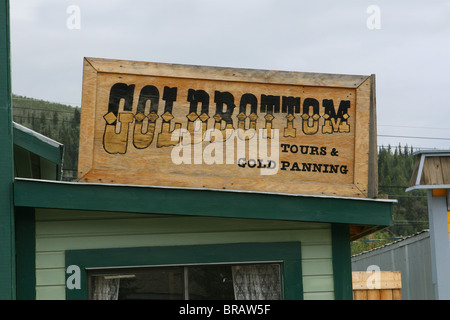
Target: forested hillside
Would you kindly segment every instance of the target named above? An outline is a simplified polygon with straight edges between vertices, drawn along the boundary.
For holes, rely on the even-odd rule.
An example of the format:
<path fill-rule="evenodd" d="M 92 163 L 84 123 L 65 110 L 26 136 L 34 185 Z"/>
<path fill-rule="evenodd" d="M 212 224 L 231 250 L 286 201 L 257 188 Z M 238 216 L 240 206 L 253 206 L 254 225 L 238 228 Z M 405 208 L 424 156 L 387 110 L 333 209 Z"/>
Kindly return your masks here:
<path fill-rule="evenodd" d="M 426 195 L 424 191 L 405 192 L 412 174 L 414 163 L 411 147 L 400 146 L 388 147 L 379 147 L 378 153 L 379 187 L 379 196 L 391 199 L 397 199 L 399 204 L 394 207 L 394 219 L 395 225 L 352 243 L 352 252 L 356 253 L 394 241 L 400 237 L 410 235 L 422 230 L 428 228 L 427 203 Z M 63 180 L 71 181 L 76 179 L 79 133 L 80 109 L 65 105 L 13 95 L 13 117 L 14 121 L 64 144 L 65 148 Z"/>
<path fill-rule="evenodd" d="M 378 147 L 378 168 L 379 190 L 379 197 L 385 197 L 389 199 L 395 199 L 399 202 L 394 207 L 394 225 L 390 227 L 358 240 L 352 243 L 352 253 L 357 253 L 375 248 L 397 240 L 403 236 L 407 236 L 428 228 L 428 213 L 426 192 L 423 190 L 418 190 L 410 192 L 404 192 L 408 186 L 414 167 L 413 148 L 404 146 L 390 147 Z"/>
<path fill-rule="evenodd" d="M 78 157 L 79 128 L 80 120 L 80 108 L 76 108 L 66 105 L 28 98 L 21 96 L 13 95 L 13 121 L 23 125 L 54 140 L 64 144 L 63 180 L 70 181 L 76 179 L 76 173 Z"/>

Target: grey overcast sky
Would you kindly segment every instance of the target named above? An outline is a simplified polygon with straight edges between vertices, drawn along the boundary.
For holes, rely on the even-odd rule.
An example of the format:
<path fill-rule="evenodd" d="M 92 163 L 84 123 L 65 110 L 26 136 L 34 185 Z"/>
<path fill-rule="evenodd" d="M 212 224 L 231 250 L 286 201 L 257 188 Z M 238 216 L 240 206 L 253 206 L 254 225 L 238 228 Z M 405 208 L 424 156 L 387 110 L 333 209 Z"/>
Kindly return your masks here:
<path fill-rule="evenodd" d="M 378 145 L 405 145 L 423 148 L 450 149 L 450 0 L 378 0 L 308 1 L 286 0 L 139 0 L 10 0 L 12 87 L 14 94 L 77 106 L 81 104 L 83 57 L 91 57 L 229 67 L 346 74 L 376 75 L 378 136 Z M 404 136 L 417 138 L 400 138 Z"/>

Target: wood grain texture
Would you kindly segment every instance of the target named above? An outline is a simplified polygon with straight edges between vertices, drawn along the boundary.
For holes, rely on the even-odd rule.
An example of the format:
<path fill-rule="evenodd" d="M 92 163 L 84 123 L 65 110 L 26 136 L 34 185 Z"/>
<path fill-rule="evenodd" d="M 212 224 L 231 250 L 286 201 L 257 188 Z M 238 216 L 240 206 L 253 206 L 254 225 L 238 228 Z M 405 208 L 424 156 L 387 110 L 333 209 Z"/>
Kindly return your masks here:
<path fill-rule="evenodd" d="M 402 287 L 401 280 L 401 271 L 380 271 L 378 272 L 352 272 L 352 281 L 354 290 L 379 289 L 399 289 Z"/>
<path fill-rule="evenodd" d="M 417 185 L 450 185 L 450 158 L 447 152 L 441 152 L 439 153 L 421 154 L 415 158 L 415 165 L 409 184 L 411 188 Z M 420 168 L 420 165 L 423 160 L 423 167 L 421 172 L 419 172 Z M 420 181 L 417 184 L 417 179 Z M 420 177 L 417 176 L 421 173 Z"/>
<path fill-rule="evenodd" d="M 441 157 L 441 164 L 442 174 L 443 184 L 450 184 L 450 157 Z"/>
<path fill-rule="evenodd" d="M 91 137 L 94 131 L 95 121 L 94 115 L 96 102 L 97 84 L 96 78 L 98 74 L 86 58 L 84 61 L 82 93 L 82 100 L 81 125 L 80 136 L 78 168 L 78 175 L 83 176 L 92 169 L 93 162 L 94 139 Z"/>
<path fill-rule="evenodd" d="M 401 271 L 380 271 L 379 273 L 367 272 L 352 272 L 353 296 L 354 300 L 401 300 L 401 290 L 402 286 L 401 279 Z"/>
<path fill-rule="evenodd" d="M 424 163 L 422 175 L 420 183 L 424 185 L 441 185 L 445 184 L 444 179 L 444 172 L 441 161 L 441 159 L 444 159 L 444 166 L 448 169 L 447 159 L 442 157 L 434 156 L 426 157 Z M 447 183 L 450 183 L 448 180 Z"/>
<path fill-rule="evenodd" d="M 287 84 L 313 86 L 356 88 L 360 86 L 362 82 L 366 80 L 368 76 L 362 75 L 355 75 L 335 74 L 266 70 L 239 68 L 229 68 L 195 65 L 189 65 L 162 63 L 96 58 L 91 57 L 85 58 L 98 72 L 142 75 L 163 76 L 179 78 L 196 78 L 200 79 L 251 82 L 281 84 Z"/>
<path fill-rule="evenodd" d="M 371 120 L 370 117 L 370 110 L 369 110 L 371 102 L 371 93 L 370 91 L 371 79 L 367 78 L 356 91 L 357 99 L 356 103 L 357 107 L 356 114 L 358 121 L 356 121 L 354 151 L 355 157 L 354 163 L 355 179 L 355 185 L 358 187 L 362 194 L 368 194 L 369 190 L 369 163 L 370 159 L 369 152 L 370 147 L 369 134 L 369 129 Z"/>
<path fill-rule="evenodd" d="M 376 148 L 370 147 L 376 134 L 374 103 L 371 77 L 293 72 L 163 64 L 158 63 L 85 58 L 84 69 L 78 181 L 90 182 L 224 189 L 353 197 L 376 197 L 372 182 L 376 177 L 373 159 Z M 279 131 L 279 145 L 272 149 L 279 153 L 274 174 L 267 174 L 252 165 L 271 165 L 267 157 L 261 157 L 261 151 L 254 158 L 249 153 L 249 147 L 237 143 L 243 139 L 230 137 L 225 129 L 245 129 L 254 128 L 259 135 L 255 143 L 273 141 L 274 128 Z M 205 139 L 197 143 L 184 139 L 178 156 L 190 150 L 189 163 L 175 164 L 173 151 L 178 141 L 170 139 L 175 128 L 181 128 L 193 134 L 215 128 L 210 142 Z M 246 152 L 243 158 L 237 155 L 240 151 Z M 231 141 L 235 141 L 232 148 L 226 148 Z M 114 88 L 122 95 L 116 98 Z M 207 162 L 217 160 L 212 164 Z"/>
<path fill-rule="evenodd" d="M 423 172 L 424 184 L 431 185 L 440 185 L 444 184 L 441 162 L 441 157 L 427 157 L 424 163 Z"/>
<path fill-rule="evenodd" d="M 378 197 L 378 159 L 377 150 L 378 146 L 377 139 L 377 133 L 376 100 L 376 78 L 373 73 L 370 78 L 371 83 L 370 94 L 370 105 L 369 140 L 369 171 L 368 176 L 369 181 L 368 190 L 368 197 L 373 198 Z"/>

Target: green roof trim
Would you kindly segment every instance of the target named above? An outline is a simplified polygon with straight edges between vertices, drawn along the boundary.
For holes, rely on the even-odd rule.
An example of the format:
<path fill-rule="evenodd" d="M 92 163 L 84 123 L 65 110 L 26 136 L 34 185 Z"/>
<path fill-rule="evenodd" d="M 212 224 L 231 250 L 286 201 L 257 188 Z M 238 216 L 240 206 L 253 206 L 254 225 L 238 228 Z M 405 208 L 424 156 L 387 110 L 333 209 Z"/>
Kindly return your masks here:
<path fill-rule="evenodd" d="M 64 146 L 60 143 L 34 131 L 19 124 L 13 122 L 13 138 L 14 144 L 54 163 L 61 166 L 63 162 L 63 154 Z"/>
<path fill-rule="evenodd" d="M 393 206 L 396 200 L 349 198 L 249 192 L 222 190 L 144 186 L 99 184 L 38 180 L 32 179 L 16 178 L 14 184 L 14 197 L 15 205 L 21 207 L 50 208 L 118 212 L 169 214 L 196 216 L 226 217 L 335 223 L 341 223 L 363 225 L 384 226 L 393 225 Z"/>

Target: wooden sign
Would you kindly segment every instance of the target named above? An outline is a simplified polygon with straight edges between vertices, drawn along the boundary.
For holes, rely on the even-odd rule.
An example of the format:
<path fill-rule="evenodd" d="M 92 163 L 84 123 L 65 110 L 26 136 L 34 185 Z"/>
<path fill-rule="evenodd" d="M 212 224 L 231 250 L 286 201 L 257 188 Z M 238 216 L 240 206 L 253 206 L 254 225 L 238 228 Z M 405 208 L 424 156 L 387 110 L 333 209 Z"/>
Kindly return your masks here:
<path fill-rule="evenodd" d="M 79 158 L 79 181 L 100 183 L 226 189 L 278 193 L 329 195 L 352 197 L 376 197 L 376 141 L 374 77 L 211 67 L 85 58 L 84 66 Z"/>

